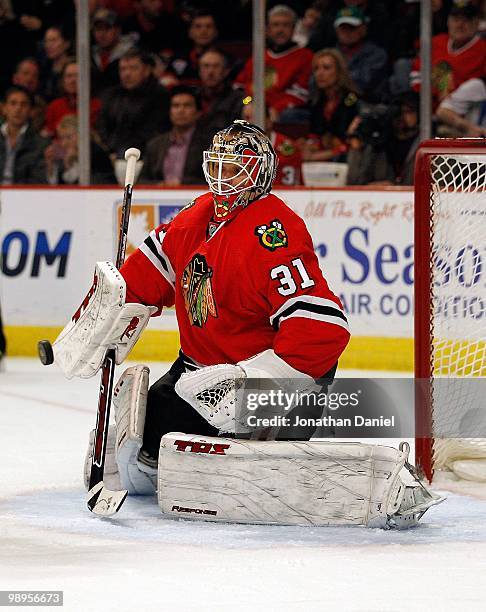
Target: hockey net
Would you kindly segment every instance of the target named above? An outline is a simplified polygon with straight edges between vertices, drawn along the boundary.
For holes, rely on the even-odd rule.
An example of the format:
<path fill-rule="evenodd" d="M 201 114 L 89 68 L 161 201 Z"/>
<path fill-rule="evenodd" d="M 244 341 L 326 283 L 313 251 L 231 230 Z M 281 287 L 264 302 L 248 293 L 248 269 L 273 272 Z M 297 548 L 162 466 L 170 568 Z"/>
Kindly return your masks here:
<path fill-rule="evenodd" d="M 450 469 L 463 478 L 486 480 L 486 363 L 486 143 L 480 139 L 439 139 L 422 144 L 417 156 L 415 183 L 416 222 L 415 227 L 415 377 L 426 382 L 416 395 L 416 415 L 418 436 L 416 442 L 416 461 L 430 480 L 436 470 Z"/>

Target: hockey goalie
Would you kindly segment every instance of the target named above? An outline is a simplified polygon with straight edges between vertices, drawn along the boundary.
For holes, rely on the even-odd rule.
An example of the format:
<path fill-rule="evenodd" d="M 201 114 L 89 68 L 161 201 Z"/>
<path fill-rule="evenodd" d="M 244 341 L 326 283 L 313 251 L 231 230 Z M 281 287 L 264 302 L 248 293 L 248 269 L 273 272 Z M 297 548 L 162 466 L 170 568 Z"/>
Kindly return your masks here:
<path fill-rule="evenodd" d="M 149 320 L 174 304 L 180 333 L 181 353 L 168 372 L 149 388 L 149 369 L 142 365 L 127 368 L 114 388 L 115 425 L 110 429 L 104 480 L 113 488 L 126 488 L 132 495 L 157 495 L 162 513 L 196 519 L 259 523 L 326 525 L 406 526 L 415 524 L 429 506 L 438 501 L 418 483 L 406 484 L 402 478 L 409 454 L 406 445 L 398 449 L 383 446 L 310 440 L 314 428 L 279 428 L 272 440 L 264 439 L 265 430 L 251 427 L 249 411 L 242 406 L 240 391 L 247 381 L 289 392 L 323 389 L 334 377 L 337 363 L 349 340 L 348 322 L 341 305 L 324 278 L 303 220 L 270 190 L 276 173 L 276 155 L 268 138 L 257 126 L 239 120 L 215 135 L 210 149 L 204 152 L 203 167 L 210 191 L 192 201 L 169 223 L 155 228 L 119 271 L 107 261 L 96 264 L 95 281 L 74 322 L 62 332 L 53 347 L 55 360 L 67 376 L 90 377 L 98 371 L 108 349 L 116 348 L 117 364 L 123 361 Z M 268 417 L 279 416 L 269 408 L 265 411 Z M 86 476 L 91 464 L 88 450 Z"/>

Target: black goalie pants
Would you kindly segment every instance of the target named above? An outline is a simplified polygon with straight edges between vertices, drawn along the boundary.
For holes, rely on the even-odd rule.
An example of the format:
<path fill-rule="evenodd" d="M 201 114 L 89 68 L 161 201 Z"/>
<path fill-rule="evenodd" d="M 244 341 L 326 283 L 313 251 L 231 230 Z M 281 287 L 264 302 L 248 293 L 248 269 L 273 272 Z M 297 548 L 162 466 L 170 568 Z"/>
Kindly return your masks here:
<path fill-rule="evenodd" d="M 180 377 L 186 370 L 183 357 L 181 355 L 171 367 L 169 371 L 151 386 L 148 392 L 146 416 L 143 441 L 143 448 L 153 459 L 158 457 L 160 442 L 163 435 L 170 432 L 179 432 L 189 434 L 212 436 L 218 436 L 218 430 L 210 425 L 198 412 L 178 395 L 175 390 L 175 385 Z"/>
<path fill-rule="evenodd" d="M 182 355 L 174 362 L 169 371 L 150 387 L 148 392 L 146 416 L 142 448 L 153 458 L 158 458 L 161 437 L 170 432 L 178 432 L 196 435 L 218 437 L 219 431 L 212 426 L 189 404 L 182 399 L 175 391 L 175 385 L 181 375 L 187 371 L 185 363 L 190 361 Z M 296 428 L 288 427 L 280 428 L 276 440 L 309 440 L 316 431 L 316 427 L 301 427 Z M 335 367 L 317 382 L 321 385 L 321 393 L 327 391 L 327 387 L 332 381 L 336 368 Z M 298 405 L 288 414 L 292 423 L 301 409 Z M 306 406 L 305 416 L 319 418 L 322 412 L 322 408 L 316 407 L 319 413 L 311 414 Z M 324 435 L 321 428 L 319 432 L 320 438 Z M 249 434 L 244 436 L 238 435 L 239 438 L 251 436 Z M 224 433 L 225 438 L 232 436 Z M 330 430 L 327 435 L 333 436 Z"/>

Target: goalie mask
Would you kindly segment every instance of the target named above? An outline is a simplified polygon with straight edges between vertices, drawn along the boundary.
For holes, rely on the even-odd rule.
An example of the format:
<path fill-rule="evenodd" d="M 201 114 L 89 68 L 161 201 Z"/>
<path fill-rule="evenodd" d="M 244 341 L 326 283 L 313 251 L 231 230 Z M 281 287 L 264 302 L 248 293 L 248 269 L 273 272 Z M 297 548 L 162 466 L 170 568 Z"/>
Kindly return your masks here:
<path fill-rule="evenodd" d="M 236 120 L 229 127 L 216 133 L 210 148 L 204 152 L 203 161 L 203 168 L 206 180 L 214 198 L 215 206 L 215 214 L 218 219 L 223 220 L 237 207 L 244 206 L 270 192 L 276 173 L 277 162 L 275 152 L 269 139 L 263 131 L 258 127 L 245 121 Z"/>

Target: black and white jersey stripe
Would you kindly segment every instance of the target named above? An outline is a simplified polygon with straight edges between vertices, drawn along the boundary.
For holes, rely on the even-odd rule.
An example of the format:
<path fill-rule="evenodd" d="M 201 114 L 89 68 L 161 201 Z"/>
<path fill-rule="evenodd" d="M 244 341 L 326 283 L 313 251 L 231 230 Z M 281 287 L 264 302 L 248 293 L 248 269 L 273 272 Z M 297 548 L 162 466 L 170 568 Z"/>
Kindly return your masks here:
<path fill-rule="evenodd" d="M 316 296 L 306 295 L 289 298 L 270 318 L 270 322 L 274 329 L 278 330 L 282 322 L 288 319 L 296 317 L 305 318 L 338 325 L 349 331 L 347 319 L 342 309 L 334 301 Z"/>
<path fill-rule="evenodd" d="M 140 251 L 145 255 L 165 279 L 175 288 L 175 273 L 169 260 L 163 250 L 163 243 L 166 233 L 162 231 L 159 232 L 158 237 L 154 229 L 145 240 L 140 247 Z"/>

